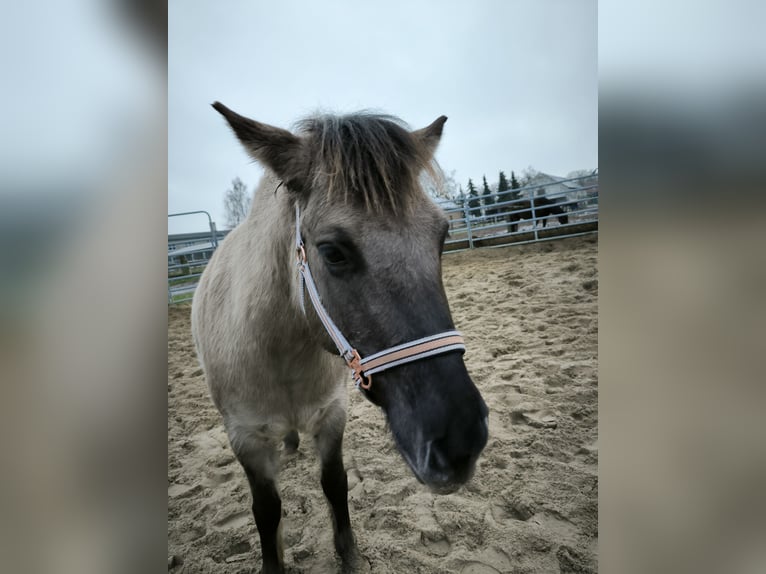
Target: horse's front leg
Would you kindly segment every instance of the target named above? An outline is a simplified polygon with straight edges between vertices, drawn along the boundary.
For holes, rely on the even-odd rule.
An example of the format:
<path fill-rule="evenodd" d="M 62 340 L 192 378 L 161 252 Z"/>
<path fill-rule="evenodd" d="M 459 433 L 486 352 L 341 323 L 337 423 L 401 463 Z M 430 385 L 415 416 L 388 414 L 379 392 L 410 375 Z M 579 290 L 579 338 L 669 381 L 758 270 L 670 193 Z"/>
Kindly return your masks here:
<path fill-rule="evenodd" d="M 244 469 L 250 486 L 252 497 L 252 508 L 261 543 L 263 574 L 283 574 L 283 548 L 281 532 L 281 500 L 276 485 L 276 476 L 278 465 L 278 452 L 273 441 L 250 437 L 234 437 L 230 435 L 231 443 L 237 457 Z"/>
<path fill-rule="evenodd" d="M 345 425 L 345 411 L 340 405 L 333 406 L 328 411 L 319 430 L 315 436 L 316 444 L 321 460 L 321 484 L 330 507 L 333 523 L 335 549 L 342 559 L 344 572 L 356 572 L 370 569 L 364 567 L 367 563 L 358 551 L 351 527 L 348 506 L 348 497 L 347 476 L 343 465 L 342 442 Z"/>

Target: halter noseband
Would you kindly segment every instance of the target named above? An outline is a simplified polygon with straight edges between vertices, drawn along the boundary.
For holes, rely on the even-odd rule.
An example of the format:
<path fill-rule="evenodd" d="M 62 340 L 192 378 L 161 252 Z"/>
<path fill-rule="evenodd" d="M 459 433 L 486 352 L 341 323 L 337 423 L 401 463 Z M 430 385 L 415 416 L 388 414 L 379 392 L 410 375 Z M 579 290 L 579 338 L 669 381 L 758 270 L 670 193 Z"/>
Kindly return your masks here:
<path fill-rule="evenodd" d="M 371 375 L 401 365 L 436 355 L 457 350 L 465 352 L 465 347 L 462 336 L 456 331 L 447 331 L 388 348 L 364 358 L 354 349 L 332 320 L 322 304 L 309 267 L 300 230 L 300 209 L 296 203 L 296 241 L 297 263 L 300 274 L 300 302 L 305 314 L 304 299 L 304 284 L 316 312 L 341 355 L 353 373 L 353 379 L 357 388 L 370 389 L 372 383 Z"/>

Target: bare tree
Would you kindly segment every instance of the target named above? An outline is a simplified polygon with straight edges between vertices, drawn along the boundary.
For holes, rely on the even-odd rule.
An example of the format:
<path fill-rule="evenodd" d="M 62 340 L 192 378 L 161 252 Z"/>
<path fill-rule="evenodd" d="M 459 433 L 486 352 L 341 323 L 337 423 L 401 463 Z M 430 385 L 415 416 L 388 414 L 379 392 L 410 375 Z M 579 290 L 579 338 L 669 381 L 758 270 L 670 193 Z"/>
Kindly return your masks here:
<path fill-rule="evenodd" d="M 520 183 L 521 187 L 525 187 L 531 184 L 534 179 L 538 176 L 540 172 L 539 172 L 530 165 L 522 172 L 522 177 Z"/>
<path fill-rule="evenodd" d="M 438 167 L 433 174 L 423 171 L 420 176 L 420 182 L 427 194 L 436 200 L 445 199 L 450 199 L 452 190 L 454 185 L 454 170 L 449 176 Z"/>
<path fill-rule="evenodd" d="M 459 196 L 459 187 L 457 182 L 455 178 L 456 170 L 451 170 L 449 174 L 445 174 L 443 188 L 444 186 L 445 196 L 450 199 L 454 199 Z"/>
<path fill-rule="evenodd" d="M 252 199 L 248 194 L 246 185 L 242 182 L 240 178 L 236 177 L 232 182 L 232 186 L 225 192 L 224 201 L 226 224 L 229 229 L 233 228 L 246 218 L 249 211 Z"/>

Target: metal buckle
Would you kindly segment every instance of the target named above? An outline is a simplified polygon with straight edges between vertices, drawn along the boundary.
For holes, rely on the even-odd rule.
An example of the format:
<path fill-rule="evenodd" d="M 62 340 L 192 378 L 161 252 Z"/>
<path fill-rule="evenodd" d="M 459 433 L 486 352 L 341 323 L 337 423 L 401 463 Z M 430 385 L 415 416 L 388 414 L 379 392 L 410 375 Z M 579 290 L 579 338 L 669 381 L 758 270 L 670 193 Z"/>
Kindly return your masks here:
<path fill-rule="evenodd" d="M 372 381 L 371 380 L 371 376 L 365 376 L 363 373 L 363 369 L 361 363 L 361 357 L 356 349 L 352 349 L 352 358 L 346 363 L 353 372 L 353 377 L 359 387 L 360 385 L 363 389 L 368 390 L 371 388 Z"/>
<path fill-rule="evenodd" d="M 297 262 L 299 266 L 305 263 L 306 263 L 306 255 L 303 243 L 302 242 L 297 246 L 296 251 Z"/>

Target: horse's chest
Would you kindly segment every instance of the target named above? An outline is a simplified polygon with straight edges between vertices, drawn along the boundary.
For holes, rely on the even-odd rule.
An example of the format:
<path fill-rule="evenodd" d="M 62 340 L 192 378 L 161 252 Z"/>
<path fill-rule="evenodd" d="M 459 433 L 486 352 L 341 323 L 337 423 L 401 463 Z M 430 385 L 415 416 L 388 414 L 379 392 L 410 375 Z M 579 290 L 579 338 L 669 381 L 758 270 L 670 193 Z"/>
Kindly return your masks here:
<path fill-rule="evenodd" d="M 302 362 L 297 359 L 268 366 L 264 365 L 252 371 L 248 387 L 248 397 L 242 402 L 249 405 L 251 410 L 266 418 L 271 418 L 289 422 L 293 426 L 305 427 L 327 405 L 347 395 L 346 383 L 350 378 L 344 365 L 338 361 L 326 361 Z"/>
<path fill-rule="evenodd" d="M 336 378 L 330 385 L 328 380 L 321 384 L 316 380 L 286 378 L 274 382 L 273 386 L 265 386 L 261 383 L 247 399 L 242 401 L 231 409 L 226 409 L 235 414 L 241 425 L 251 429 L 257 429 L 259 435 L 265 438 L 277 438 L 282 437 L 291 430 L 298 430 L 302 432 L 314 433 L 325 424 L 328 417 L 337 418 L 338 413 L 345 413 L 347 401 L 347 387 Z"/>

